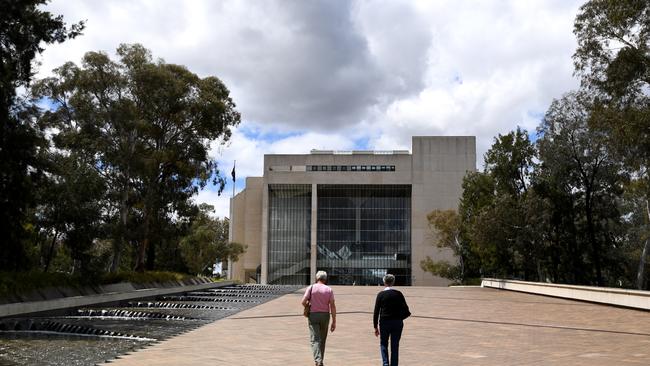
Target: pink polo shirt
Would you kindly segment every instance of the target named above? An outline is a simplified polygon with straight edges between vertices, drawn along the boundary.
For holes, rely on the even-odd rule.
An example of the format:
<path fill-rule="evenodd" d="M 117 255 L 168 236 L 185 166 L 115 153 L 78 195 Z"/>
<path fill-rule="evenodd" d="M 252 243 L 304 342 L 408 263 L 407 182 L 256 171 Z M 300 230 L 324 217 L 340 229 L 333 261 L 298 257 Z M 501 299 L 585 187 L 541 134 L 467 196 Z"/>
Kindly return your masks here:
<path fill-rule="evenodd" d="M 310 297 L 310 287 L 307 288 L 304 295 L 303 300 L 308 299 L 310 300 L 311 305 L 310 312 L 323 312 L 330 313 L 329 305 L 330 301 L 334 301 L 334 295 L 332 289 L 328 286 L 320 283 L 316 283 L 311 286 L 311 300 Z"/>

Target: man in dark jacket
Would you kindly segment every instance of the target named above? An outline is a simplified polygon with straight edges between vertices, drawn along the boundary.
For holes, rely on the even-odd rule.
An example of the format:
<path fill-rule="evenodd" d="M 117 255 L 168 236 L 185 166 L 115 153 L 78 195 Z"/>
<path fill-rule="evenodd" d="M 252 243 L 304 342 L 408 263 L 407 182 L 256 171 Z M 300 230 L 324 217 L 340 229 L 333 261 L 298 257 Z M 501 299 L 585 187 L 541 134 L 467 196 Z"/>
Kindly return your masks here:
<path fill-rule="evenodd" d="M 392 288 L 395 281 L 395 276 L 388 274 L 383 278 L 386 288 L 377 295 L 374 310 L 373 323 L 376 336 L 380 336 L 380 350 L 384 366 L 398 366 L 399 355 L 399 343 L 403 327 L 403 320 L 411 315 L 408 306 L 402 293 Z M 388 352 L 388 342 L 390 338 L 390 363 Z"/>

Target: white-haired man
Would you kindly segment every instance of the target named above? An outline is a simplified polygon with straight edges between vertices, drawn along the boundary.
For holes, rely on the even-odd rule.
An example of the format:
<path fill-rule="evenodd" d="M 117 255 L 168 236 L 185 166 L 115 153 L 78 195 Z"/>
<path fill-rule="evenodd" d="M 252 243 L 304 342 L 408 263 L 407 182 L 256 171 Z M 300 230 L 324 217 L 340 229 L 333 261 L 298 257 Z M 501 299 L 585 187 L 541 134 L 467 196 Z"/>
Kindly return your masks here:
<path fill-rule="evenodd" d="M 391 274 L 387 274 L 383 279 L 385 285 L 385 289 L 377 294 L 374 310 L 373 319 L 374 331 L 376 336 L 380 336 L 380 350 L 384 366 L 398 366 L 399 354 L 399 344 L 403 328 L 403 320 L 411 315 L 405 299 L 401 292 L 392 288 L 395 282 L 395 276 Z M 389 360 L 388 347 L 389 338 L 390 340 L 390 358 Z"/>
<path fill-rule="evenodd" d="M 302 306 L 310 305 L 309 323 L 311 346 L 315 364 L 317 366 L 323 366 L 323 363 L 328 327 L 333 333 L 336 327 L 336 310 L 334 294 L 331 288 L 326 285 L 327 281 L 327 273 L 323 271 L 316 272 L 316 283 L 310 286 L 305 292 L 302 301 Z M 329 326 L 330 314 L 332 319 L 331 327 Z"/>

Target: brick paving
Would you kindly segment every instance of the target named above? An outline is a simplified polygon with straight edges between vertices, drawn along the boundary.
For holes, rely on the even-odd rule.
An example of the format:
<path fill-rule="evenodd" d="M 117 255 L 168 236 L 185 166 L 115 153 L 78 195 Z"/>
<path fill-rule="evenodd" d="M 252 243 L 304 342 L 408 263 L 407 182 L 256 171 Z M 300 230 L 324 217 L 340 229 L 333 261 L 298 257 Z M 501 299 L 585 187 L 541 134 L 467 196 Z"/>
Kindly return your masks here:
<path fill-rule="evenodd" d="M 444 288 L 428 287 L 401 288 L 414 315 L 405 321 L 405 329 L 401 344 L 400 361 L 401 365 L 577 365 L 650 365 L 650 313 L 646 312 L 525 294 L 473 287 Z M 296 292 L 178 336 L 113 361 L 111 365 L 312 365 L 306 321 L 301 315 L 300 298 L 302 293 Z M 381 365 L 378 342 L 372 331 L 372 310 L 377 287 L 350 287 L 334 286 L 339 314 L 337 330 L 328 337 L 325 366 Z"/>

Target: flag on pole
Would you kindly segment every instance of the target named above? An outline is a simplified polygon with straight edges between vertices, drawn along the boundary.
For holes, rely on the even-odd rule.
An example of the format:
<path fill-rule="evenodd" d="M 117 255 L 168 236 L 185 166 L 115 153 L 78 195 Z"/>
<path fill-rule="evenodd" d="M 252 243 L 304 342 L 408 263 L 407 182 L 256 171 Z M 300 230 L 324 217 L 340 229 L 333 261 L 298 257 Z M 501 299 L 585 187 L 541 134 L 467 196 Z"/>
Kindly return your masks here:
<path fill-rule="evenodd" d="M 235 189 L 236 175 L 235 168 L 236 164 L 236 160 L 235 159 L 233 166 L 233 168 L 231 174 L 233 181 L 233 192 L 232 197 L 236 196 L 235 195 Z"/>

